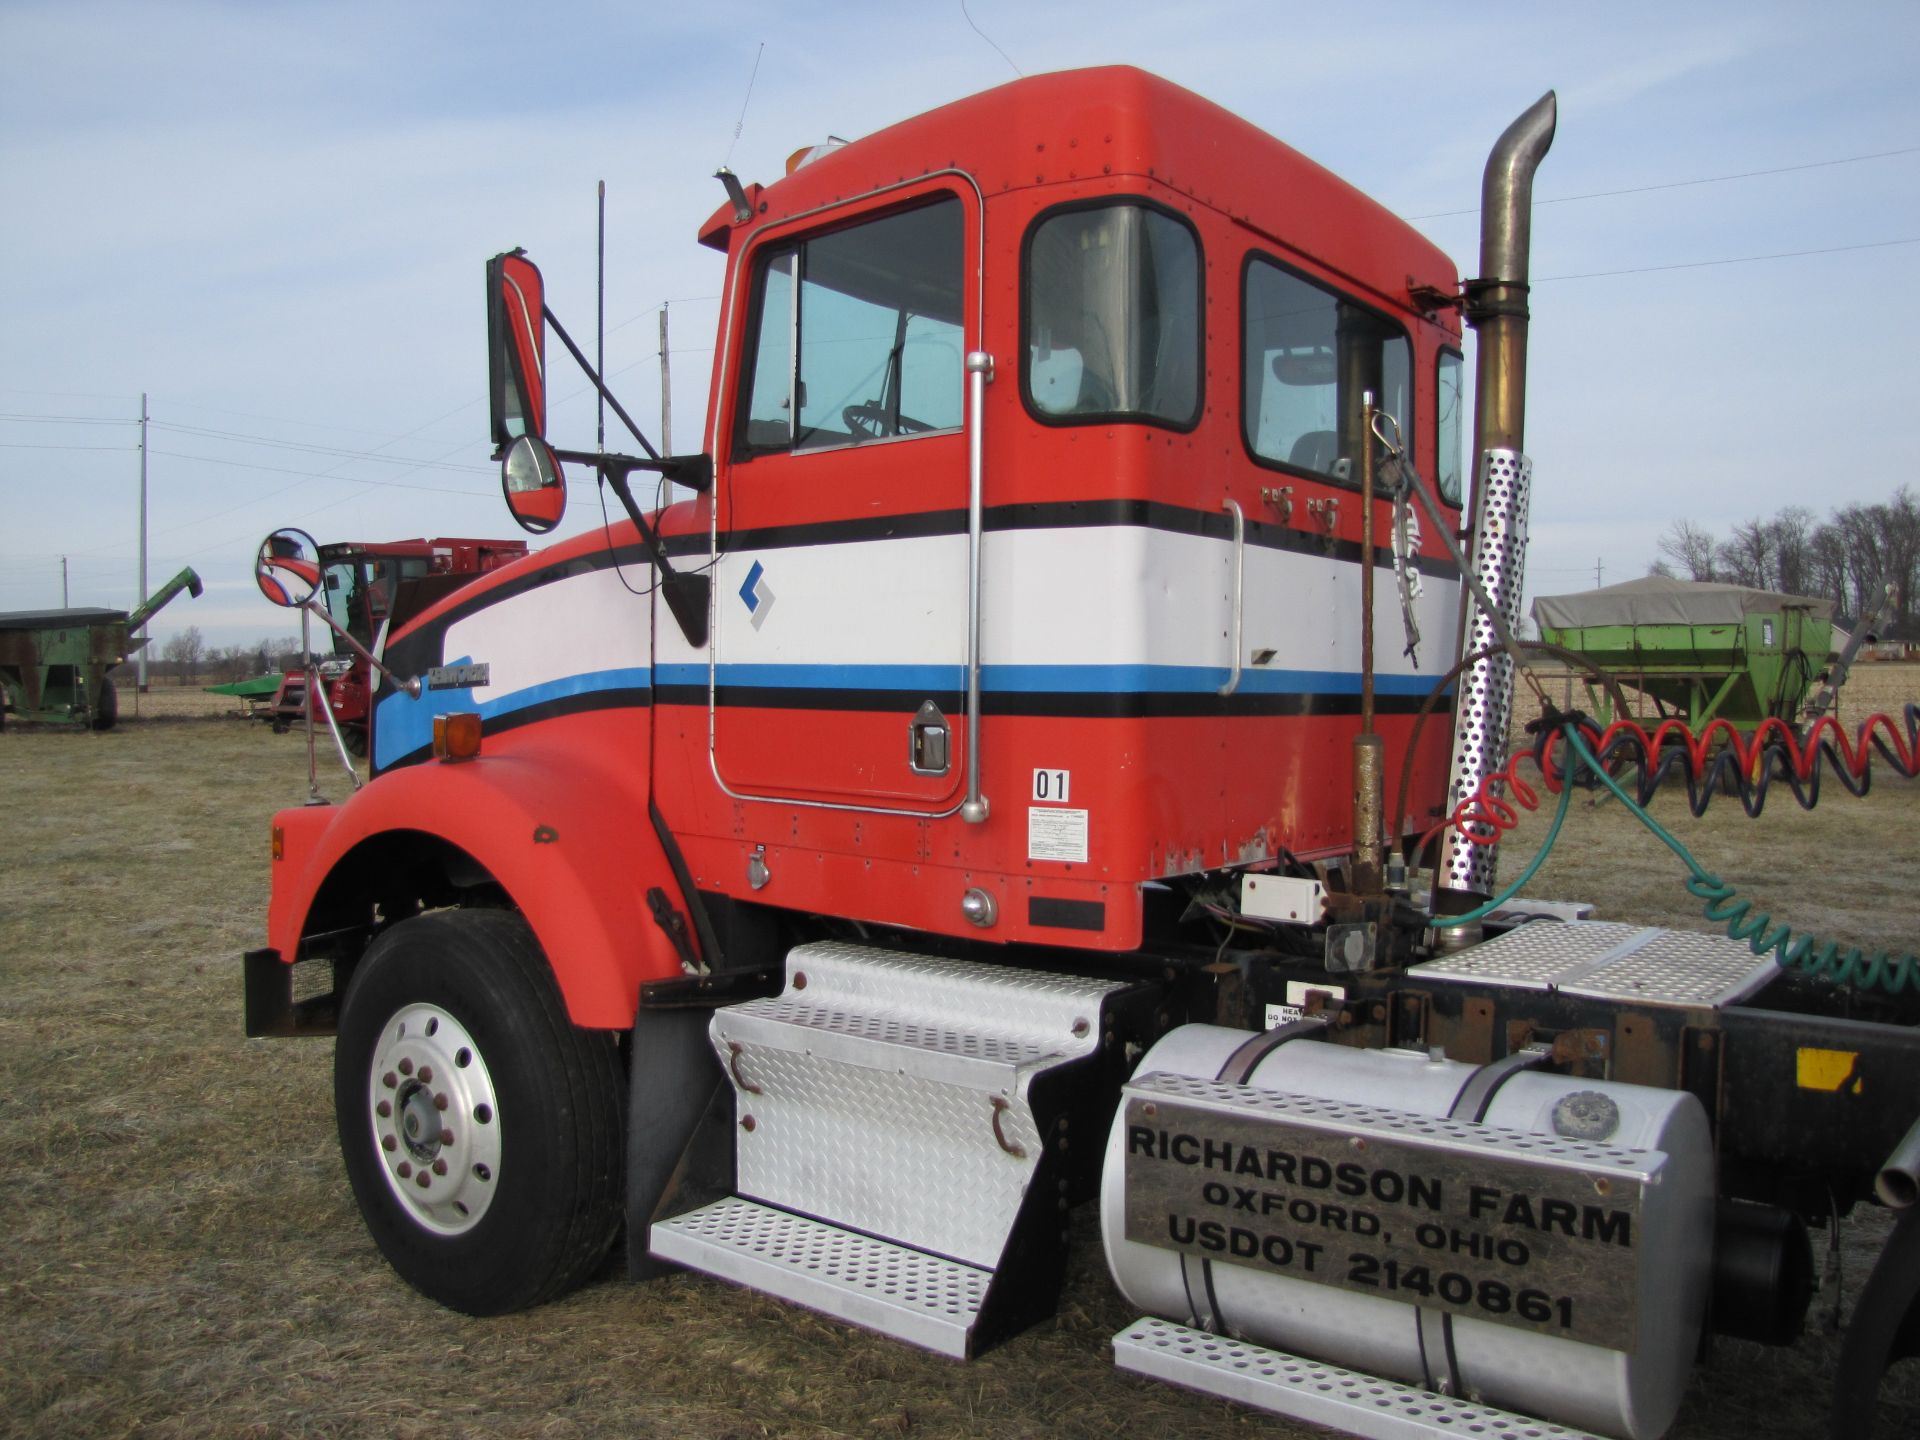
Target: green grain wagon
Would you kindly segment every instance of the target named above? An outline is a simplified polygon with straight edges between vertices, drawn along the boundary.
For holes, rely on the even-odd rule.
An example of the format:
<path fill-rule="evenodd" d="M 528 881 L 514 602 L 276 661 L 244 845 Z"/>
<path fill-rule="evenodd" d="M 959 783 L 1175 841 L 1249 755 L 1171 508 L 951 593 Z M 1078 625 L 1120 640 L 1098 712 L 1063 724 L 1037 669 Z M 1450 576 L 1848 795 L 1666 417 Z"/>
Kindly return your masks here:
<path fill-rule="evenodd" d="M 1725 583 L 1694 582 L 1651 576 L 1596 590 L 1535 599 L 1531 611 L 1542 639 L 1576 652 L 1623 683 L 1651 696 L 1662 715 L 1683 715 L 1696 730 L 1718 717 L 1747 729 L 1770 715 L 1791 721 L 1830 652 L 1832 603 Z M 1603 720 L 1611 719 L 1604 694 L 1589 696 Z"/>
<path fill-rule="evenodd" d="M 131 636 L 185 587 L 196 599 L 202 592 L 201 578 L 189 567 L 178 574 L 133 612 L 91 607 L 0 613 L 0 721 L 9 713 L 20 720 L 67 722 L 103 730 L 116 723 L 118 708 L 117 692 L 108 672 L 146 642 Z"/>

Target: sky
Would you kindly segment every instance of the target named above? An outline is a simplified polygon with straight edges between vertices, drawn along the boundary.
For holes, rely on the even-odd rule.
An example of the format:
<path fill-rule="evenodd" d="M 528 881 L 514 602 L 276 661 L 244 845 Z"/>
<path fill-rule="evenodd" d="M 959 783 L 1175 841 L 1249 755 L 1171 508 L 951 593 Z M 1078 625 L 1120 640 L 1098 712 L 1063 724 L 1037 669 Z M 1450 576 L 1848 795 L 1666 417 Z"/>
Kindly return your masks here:
<path fill-rule="evenodd" d="M 0 611 L 44 608 L 71 605 L 136 604 L 141 396 L 146 395 L 149 586 L 192 564 L 208 587 L 155 620 L 155 647 L 191 623 L 216 647 L 295 631 L 253 588 L 252 555 L 266 531 L 297 524 L 321 540 L 517 535 L 504 511 L 486 434 L 483 260 L 519 244 L 543 265 L 550 304 L 589 349 L 594 327 L 596 183 L 607 183 L 607 371 L 631 413 L 660 442 L 659 311 L 669 314 L 673 449 L 701 449 L 722 260 L 694 237 L 722 197 L 716 167 L 771 181 L 794 149 L 830 135 L 851 138 L 1022 74 L 1116 62 L 1149 68 L 1245 116 L 1408 218 L 1473 275 L 1481 167 L 1500 130 L 1546 89 L 1559 92 L 1559 134 L 1537 177 L 1527 451 L 1535 463 L 1527 592 L 1561 593 L 1643 575 L 1675 519 L 1720 531 L 1797 503 L 1819 514 L 1920 482 L 1912 399 L 1920 381 L 1914 272 L 1920 260 L 1920 7 L 1909 4 L 1371 4 L 990 0 L 650 3 L 272 3 L 268 0 L 0 0 L 0 251 L 11 288 L 0 321 Z M 595 421 L 587 384 L 557 377 L 549 433 L 562 445 L 590 445 Z M 600 522 L 591 486 L 576 485 L 564 535 Z"/>

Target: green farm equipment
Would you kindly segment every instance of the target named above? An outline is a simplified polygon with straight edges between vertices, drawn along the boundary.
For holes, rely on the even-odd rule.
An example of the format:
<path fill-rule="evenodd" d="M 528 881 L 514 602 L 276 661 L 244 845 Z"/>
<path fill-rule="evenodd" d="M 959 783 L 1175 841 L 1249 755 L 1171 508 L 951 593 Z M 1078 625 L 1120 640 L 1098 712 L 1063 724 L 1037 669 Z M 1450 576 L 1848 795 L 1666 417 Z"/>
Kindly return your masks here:
<path fill-rule="evenodd" d="M 117 721 L 118 693 L 108 672 L 147 642 L 132 635 L 184 588 L 196 599 L 202 592 L 201 578 L 189 567 L 178 573 L 133 612 L 88 607 L 43 611 L 0 613 L 0 718 L 9 713 L 20 720 L 68 722 L 105 731 Z"/>
<path fill-rule="evenodd" d="M 1661 715 L 1682 715 L 1696 732 L 1718 717 L 1746 729 L 1771 716 L 1791 721 L 1828 655 L 1832 637 L 1831 602 L 1730 584 L 1685 581 L 1653 576 L 1591 591 L 1535 599 L 1531 610 L 1542 639 L 1580 654 L 1601 671 L 1652 698 Z M 1614 718 L 1606 695 L 1589 686 L 1592 709 L 1604 722 Z"/>

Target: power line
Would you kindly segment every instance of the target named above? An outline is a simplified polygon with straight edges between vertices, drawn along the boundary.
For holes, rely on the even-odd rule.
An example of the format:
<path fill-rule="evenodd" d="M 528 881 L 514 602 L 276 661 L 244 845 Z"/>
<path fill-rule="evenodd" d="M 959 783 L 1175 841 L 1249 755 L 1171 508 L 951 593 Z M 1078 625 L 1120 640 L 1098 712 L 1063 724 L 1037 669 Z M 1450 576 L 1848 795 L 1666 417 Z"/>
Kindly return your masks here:
<path fill-rule="evenodd" d="M 1553 281 L 1605 278 L 1660 272 L 1714 267 L 1920 244 L 1920 236 L 1893 240 L 1756 255 L 1648 266 L 1597 272 L 1535 277 L 1532 283 L 1538 284 Z"/>
<path fill-rule="evenodd" d="M 405 483 L 399 479 L 373 480 L 324 472 L 313 472 L 243 461 L 157 450 L 150 452 L 157 455 L 231 467 L 285 474 L 358 485 L 372 489 L 403 489 L 471 497 L 485 492 Z M 478 467 L 466 467 L 473 473 L 481 473 Z"/>
<path fill-rule="evenodd" d="M 385 464 L 449 470 L 465 473 L 482 473 L 482 467 L 469 464 L 447 463 L 441 460 L 420 460 L 407 457 L 383 455 L 375 451 L 357 450 L 305 442 L 277 440 L 270 437 L 157 421 L 152 421 L 153 428 L 204 438 L 211 438 L 313 454 L 372 461 Z"/>
<path fill-rule="evenodd" d="M 0 413 L 0 421 L 20 423 L 70 424 L 77 425 L 118 425 L 129 426 L 138 424 L 137 419 L 123 418 L 79 416 L 58 416 L 6 413 Z"/>
<path fill-rule="evenodd" d="M 1920 153 L 1920 145 L 1879 152 L 1734 173 L 1572 195 L 1537 199 L 1532 202 L 1536 207 L 1692 187 L 1843 165 Z M 1478 214 L 1478 207 L 1403 217 L 1413 221 Z"/>

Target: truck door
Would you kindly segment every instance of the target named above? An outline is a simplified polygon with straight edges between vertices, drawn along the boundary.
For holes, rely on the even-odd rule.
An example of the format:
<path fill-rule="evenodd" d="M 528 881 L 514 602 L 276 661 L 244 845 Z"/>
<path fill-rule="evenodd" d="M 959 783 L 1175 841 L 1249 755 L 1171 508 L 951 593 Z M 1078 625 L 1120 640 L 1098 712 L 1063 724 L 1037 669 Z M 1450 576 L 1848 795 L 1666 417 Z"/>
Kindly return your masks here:
<path fill-rule="evenodd" d="M 744 312 L 732 393 L 722 410 L 714 580 L 715 612 L 709 676 L 714 771 L 732 795 L 938 815 L 956 806 L 964 772 L 968 556 L 964 359 L 979 343 L 979 207 L 972 187 L 945 180 L 897 187 L 807 223 L 768 227 L 750 241 L 732 303 Z"/>

